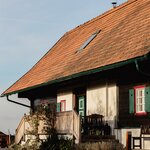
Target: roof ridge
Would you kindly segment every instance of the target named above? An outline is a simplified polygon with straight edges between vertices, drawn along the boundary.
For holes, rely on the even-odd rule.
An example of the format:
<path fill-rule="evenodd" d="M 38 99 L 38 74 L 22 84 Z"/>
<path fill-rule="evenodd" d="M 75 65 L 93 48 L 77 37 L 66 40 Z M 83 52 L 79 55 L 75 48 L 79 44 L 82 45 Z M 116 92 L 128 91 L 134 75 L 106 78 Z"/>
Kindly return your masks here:
<path fill-rule="evenodd" d="M 84 25 L 88 25 L 98 20 L 99 19 L 103 18 L 109 15 L 110 14 L 111 14 L 129 5 L 139 0 L 129 0 L 121 4 L 115 8 L 113 8 L 101 14 L 100 15 L 93 18 L 89 20 L 88 21 L 81 24 L 71 30 L 70 29 L 67 33 L 66 31 L 66 34 L 69 34 L 76 31 L 78 28 L 83 26 Z"/>

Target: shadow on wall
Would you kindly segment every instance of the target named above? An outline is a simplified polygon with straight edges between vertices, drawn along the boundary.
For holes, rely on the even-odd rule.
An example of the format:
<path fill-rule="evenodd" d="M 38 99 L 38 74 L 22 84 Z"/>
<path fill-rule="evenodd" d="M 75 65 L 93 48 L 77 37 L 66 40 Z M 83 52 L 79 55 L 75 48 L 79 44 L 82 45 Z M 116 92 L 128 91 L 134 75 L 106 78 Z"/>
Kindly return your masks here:
<path fill-rule="evenodd" d="M 92 114 L 96 114 L 105 115 L 105 110 L 103 102 L 103 97 L 102 99 L 101 94 L 102 93 L 98 94 L 95 96 L 96 95 L 92 96 L 96 98 L 92 101 L 94 102 L 93 107 L 88 110 L 88 115 Z"/>
<path fill-rule="evenodd" d="M 107 105 L 103 100 L 102 93 L 100 93 L 93 97 L 95 97 L 95 108 L 94 108 L 90 110 L 88 110 L 88 115 L 93 114 L 97 114 L 102 115 L 104 116 L 103 121 L 104 119 L 104 125 L 107 122 L 110 127 L 111 125 L 111 134 L 113 135 L 115 134 L 114 129 L 115 128 L 117 128 L 117 119 L 116 112 L 115 107 L 116 109 L 115 96 L 113 92 L 111 94 L 111 98 L 112 100 L 110 105 L 108 100 L 107 103 Z"/>

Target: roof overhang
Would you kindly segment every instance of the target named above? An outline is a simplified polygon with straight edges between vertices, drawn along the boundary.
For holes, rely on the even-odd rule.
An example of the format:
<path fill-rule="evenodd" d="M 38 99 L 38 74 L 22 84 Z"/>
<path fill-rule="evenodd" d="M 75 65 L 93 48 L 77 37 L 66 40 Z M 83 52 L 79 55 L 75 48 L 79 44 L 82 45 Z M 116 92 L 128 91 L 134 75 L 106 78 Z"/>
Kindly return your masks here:
<path fill-rule="evenodd" d="M 81 77 L 88 75 L 94 74 L 96 73 L 105 71 L 117 68 L 133 63 L 135 63 L 135 61 L 139 61 L 148 60 L 146 59 L 150 58 L 150 52 L 148 52 L 148 53 L 142 56 L 141 56 L 134 58 L 123 61 L 108 65 L 93 69 L 81 72 L 67 76 L 53 80 L 37 85 L 30 87 L 19 90 L 14 91 L 9 93 L 3 94 L 0 96 L 2 97 L 10 95 L 15 94 L 22 92 L 28 91 L 33 89 L 48 85 L 56 84 L 59 83 L 73 79 Z"/>

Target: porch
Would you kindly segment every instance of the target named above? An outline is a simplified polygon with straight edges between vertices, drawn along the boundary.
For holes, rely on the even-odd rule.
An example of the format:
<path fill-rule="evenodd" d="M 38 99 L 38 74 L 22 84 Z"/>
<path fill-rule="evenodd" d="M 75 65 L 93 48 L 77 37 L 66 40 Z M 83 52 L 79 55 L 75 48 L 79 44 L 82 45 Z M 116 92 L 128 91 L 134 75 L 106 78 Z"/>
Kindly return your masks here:
<path fill-rule="evenodd" d="M 115 136 L 111 136 L 110 133 L 110 127 L 107 122 L 105 123 L 103 119 L 105 118 L 101 115 L 95 114 L 89 116 L 81 117 L 79 115 L 76 111 L 72 111 L 60 112 L 56 114 L 56 128 L 59 135 L 65 135 L 70 137 L 74 139 L 76 144 L 77 143 L 91 141 L 97 141 L 111 139 L 115 139 Z M 16 144 L 27 141 L 27 137 L 32 136 L 26 131 L 31 131 L 32 129 L 26 118 L 29 116 L 24 116 L 21 121 L 17 129 L 16 130 L 15 142 Z M 39 139 L 43 140 L 47 136 L 42 129 L 44 129 L 45 125 L 44 125 L 43 121 L 40 120 L 38 131 Z"/>

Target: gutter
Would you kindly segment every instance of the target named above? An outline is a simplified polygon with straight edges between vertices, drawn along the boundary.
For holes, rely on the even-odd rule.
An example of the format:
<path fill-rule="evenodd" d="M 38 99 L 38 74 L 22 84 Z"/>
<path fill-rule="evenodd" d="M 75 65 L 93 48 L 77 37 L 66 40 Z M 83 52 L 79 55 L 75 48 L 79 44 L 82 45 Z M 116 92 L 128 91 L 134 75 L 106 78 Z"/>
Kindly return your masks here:
<path fill-rule="evenodd" d="M 135 65 L 138 72 L 146 76 L 150 77 L 150 74 L 147 73 L 141 70 L 138 63 L 138 60 L 135 60 Z"/>
<path fill-rule="evenodd" d="M 22 106 L 26 107 L 31 108 L 31 106 L 17 102 L 9 99 L 9 95 L 6 95 L 6 97 L 8 101 Z"/>
<path fill-rule="evenodd" d="M 105 66 L 104 66 L 90 70 L 85 71 L 71 75 L 64 77 L 52 80 L 41 84 L 30 87 L 23 89 L 22 89 L 15 91 L 9 93 L 3 94 L 0 96 L 2 97 L 14 94 L 21 92 L 27 91 L 30 90 L 44 86 L 52 84 L 54 84 L 58 83 L 72 79 L 73 79 L 87 75 L 88 75 L 104 71 L 113 69 L 121 67 L 129 64 L 134 63 L 138 61 L 147 60 L 149 58 L 150 54 L 150 52 L 142 56 L 138 57 L 123 61 L 112 64 Z"/>

